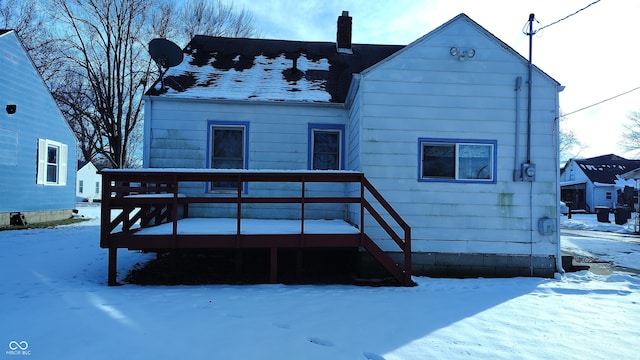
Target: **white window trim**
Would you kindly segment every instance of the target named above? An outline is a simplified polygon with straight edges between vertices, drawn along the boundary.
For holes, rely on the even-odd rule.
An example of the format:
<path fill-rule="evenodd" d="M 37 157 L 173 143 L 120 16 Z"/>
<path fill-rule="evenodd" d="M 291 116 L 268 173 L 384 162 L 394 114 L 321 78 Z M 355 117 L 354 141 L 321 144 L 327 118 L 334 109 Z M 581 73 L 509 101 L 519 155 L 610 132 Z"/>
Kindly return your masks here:
<path fill-rule="evenodd" d="M 59 142 L 47 139 L 38 139 L 37 168 L 36 183 L 40 185 L 51 186 L 66 186 L 67 179 L 68 147 L 67 145 Z M 59 148 L 57 172 L 58 170 L 57 182 L 51 182 L 47 181 L 47 154 L 49 146 L 55 146 Z"/>

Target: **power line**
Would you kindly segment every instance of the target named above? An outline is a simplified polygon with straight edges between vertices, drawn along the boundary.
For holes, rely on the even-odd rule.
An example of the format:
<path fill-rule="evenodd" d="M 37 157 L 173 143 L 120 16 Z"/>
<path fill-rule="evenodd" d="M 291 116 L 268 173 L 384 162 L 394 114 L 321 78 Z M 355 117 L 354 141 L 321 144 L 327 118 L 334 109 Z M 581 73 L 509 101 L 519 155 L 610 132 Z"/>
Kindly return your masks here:
<path fill-rule="evenodd" d="M 556 24 L 565 20 L 577 14 L 595 4 L 601 1 L 602 0 L 597 0 L 578 10 L 573 13 L 566 16 L 549 24 L 545 25 L 534 31 L 533 32 L 532 34 L 535 34 L 540 31 L 546 28 Z M 524 28 L 522 32 L 526 34 L 524 35 L 530 35 L 529 33 L 525 32 Z M 535 21 L 539 23 L 537 20 Z"/>
<path fill-rule="evenodd" d="M 640 89 L 640 86 L 637 87 L 619 94 L 614 96 L 600 101 L 577 110 L 567 113 L 564 114 L 560 117 L 565 117 L 572 114 L 582 111 L 600 104 L 604 103 L 622 96 L 637 90 Z"/>

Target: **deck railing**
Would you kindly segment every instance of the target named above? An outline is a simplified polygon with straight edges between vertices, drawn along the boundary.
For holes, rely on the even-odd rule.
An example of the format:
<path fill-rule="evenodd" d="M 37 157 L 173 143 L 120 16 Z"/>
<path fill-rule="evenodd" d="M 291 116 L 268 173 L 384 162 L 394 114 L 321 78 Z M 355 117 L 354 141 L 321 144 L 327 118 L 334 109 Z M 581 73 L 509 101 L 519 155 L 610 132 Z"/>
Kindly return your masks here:
<path fill-rule="evenodd" d="M 191 169 L 139 169 L 113 170 L 102 171 L 103 181 L 100 247 L 109 248 L 109 284 L 116 284 L 117 249 L 122 248 L 155 250 L 181 248 L 263 247 L 271 249 L 271 281 L 276 282 L 277 264 L 277 249 L 288 247 L 335 247 L 362 246 L 403 285 L 412 285 L 411 274 L 411 228 L 367 179 L 363 173 L 342 171 L 270 171 L 232 170 L 226 171 Z M 241 233 L 244 204 L 300 204 L 300 231 L 296 234 L 262 235 L 249 235 Z M 182 235 L 178 233 L 178 220 L 189 217 L 190 207 L 196 204 L 232 204 L 235 208 L 236 233 L 232 235 L 218 235 L 213 232 L 207 235 Z M 359 208 L 358 234 L 309 234 L 305 232 L 305 220 L 309 219 L 307 208 L 309 204 L 354 204 Z M 384 230 L 404 255 L 404 263 L 398 266 L 367 234 L 365 225 L 366 213 Z M 299 183 L 299 196 L 283 196 L 277 192 L 272 196 L 251 196 L 252 191 L 245 193 L 246 186 L 256 183 Z M 307 186 L 311 183 L 347 183 L 355 184 L 342 194 L 327 196 L 309 196 Z M 202 187 L 213 182 L 235 184 L 235 190 L 222 194 L 206 194 L 202 191 L 197 196 L 181 194 L 181 187 L 187 192 L 192 192 L 194 183 L 201 183 Z M 167 223 L 173 224 L 171 234 L 139 236 L 138 229 Z M 375 203 L 379 204 L 389 216 L 384 216 L 376 210 Z M 375 200 L 374 204 L 367 200 L 367 194 Z M 394 227 L 401 229 L 401 235 L 395 231 Z M 393 220 L 392 225 L 387 221 L 389 217 Z M 343 221 L 347 217 L 345 208 Z"/>

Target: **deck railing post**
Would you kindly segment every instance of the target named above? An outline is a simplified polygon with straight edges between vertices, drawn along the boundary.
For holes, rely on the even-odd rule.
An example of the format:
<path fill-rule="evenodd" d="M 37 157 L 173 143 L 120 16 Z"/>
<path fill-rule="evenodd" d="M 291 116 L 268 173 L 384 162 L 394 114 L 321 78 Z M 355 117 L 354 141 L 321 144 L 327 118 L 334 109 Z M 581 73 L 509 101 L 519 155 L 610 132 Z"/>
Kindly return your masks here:
<path fill-rule="evenodd" d="M 407 226 L 405 229 L 404 255 L 405 271 L 405 286 L 412 283 L 411 277 L 412 271 L 412 259 L 411 236 L 411 228 Z"/>
<path fill-rule="evenodd" d="M 111 176 L 107 173 L 102 173 L 102 190 L 101 213 L 101 225 L 100 232 L 101 236 L 100 240 L 101 244 L 101 247 L 107 247 L 109 244 L 110 223 L 111 225 L 110 212 L 111 204 L 110 200 L 111 196 Z"/>
<path fill-rule="evenodd" d="M 117 278 L 117 247 L 109 247 L 108 254 L 108 286 L 114 286 L 118 285 Z"/>
<path fill-rule="evenodd" d="M 304 176 L 302 176 L 301 179 L 301 238 L 305 237 L 304 236 L 304 231 L 305 211 L 305 189 L 306 185 Z"/>
<path fill-rule="evenodd" d="M 360 230 L 361 234 L 365 233 L 364 227 L 365 227 L 365 193 L 364 178 L 363 175 L 360 179 Z"/>
<path fill-rule="evenodd" d="M 278 264 L 277 260 L 278 256 L 278 248 L 276 247 L 271 247 L 270 250 L 270 282 L 273 283 L 277 283 L 277 274 Z"/>
<path fill-rule="evenodd" d="M 175 248 L 177 245 L 178 217 L 177 214 L 178 206 L 177 202 L 178 198 L 178 175 L 174 174 L 172 177 L 173 192 L 172 207 L 171 211 L 172 221 L 172 226 L 173 244 Z"/>
<path fill-rule="evenodd" d="M 242 183 L 240 174 L 238 174 L 237 177 L 237 215 L 236 234 L 239 239 L 240 233 L 241 235 L 241 214 L 242 208 L 241 210 L 242 202 Z"/>

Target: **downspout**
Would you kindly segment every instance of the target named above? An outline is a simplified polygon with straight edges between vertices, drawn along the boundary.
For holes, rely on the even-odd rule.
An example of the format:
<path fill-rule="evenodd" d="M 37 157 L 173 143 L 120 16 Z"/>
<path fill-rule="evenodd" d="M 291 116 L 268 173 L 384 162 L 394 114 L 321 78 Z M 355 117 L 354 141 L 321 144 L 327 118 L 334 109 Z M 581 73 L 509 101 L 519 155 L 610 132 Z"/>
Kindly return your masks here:
<path fill-rule="evenodd" d="M 528 84 L 527 105 L 527 148 L 526 163 L 527 165 L 531 164 L 531 142 L 532 134 L 531 136 L 532 94 L 532 48 L 533 26 L 534 15 L 532 12 L 529 17 L 529 49 L 528 72 L 528 79 L 527 86 Z M 533 276 L 534 272 L 533 265 L 533 240 L 534 236 L 533 203 L 533 181 L 529 181 L 529 193 L 530 191 L 529 204 L 530 230 L 530 276 Z"/>
<path fill-rule="evenodd" d="M 555 136 L 554 137 L 556 153 L 555 161 L 556 181 L 557 186 L 556 191 L 556 199 L 557 213 L 556 217 L 557 221 L 556 230 L 556 242 L 557 246 L 556 263 L 556 271 L 563 275 L 565 274 L 562 264 L 561 238 L 560 233 L 560 209 L 561 193 L 559 185 L 560 183 L 560 170 L 559 147 L 560 138 L 559 129 L 560 114 L 559 113 L 559 93 L 565 88 L 562 86 L 558 86 L 555 98 L 555 107 L 556 111 L 555 118 L 553 123 Z"/>

